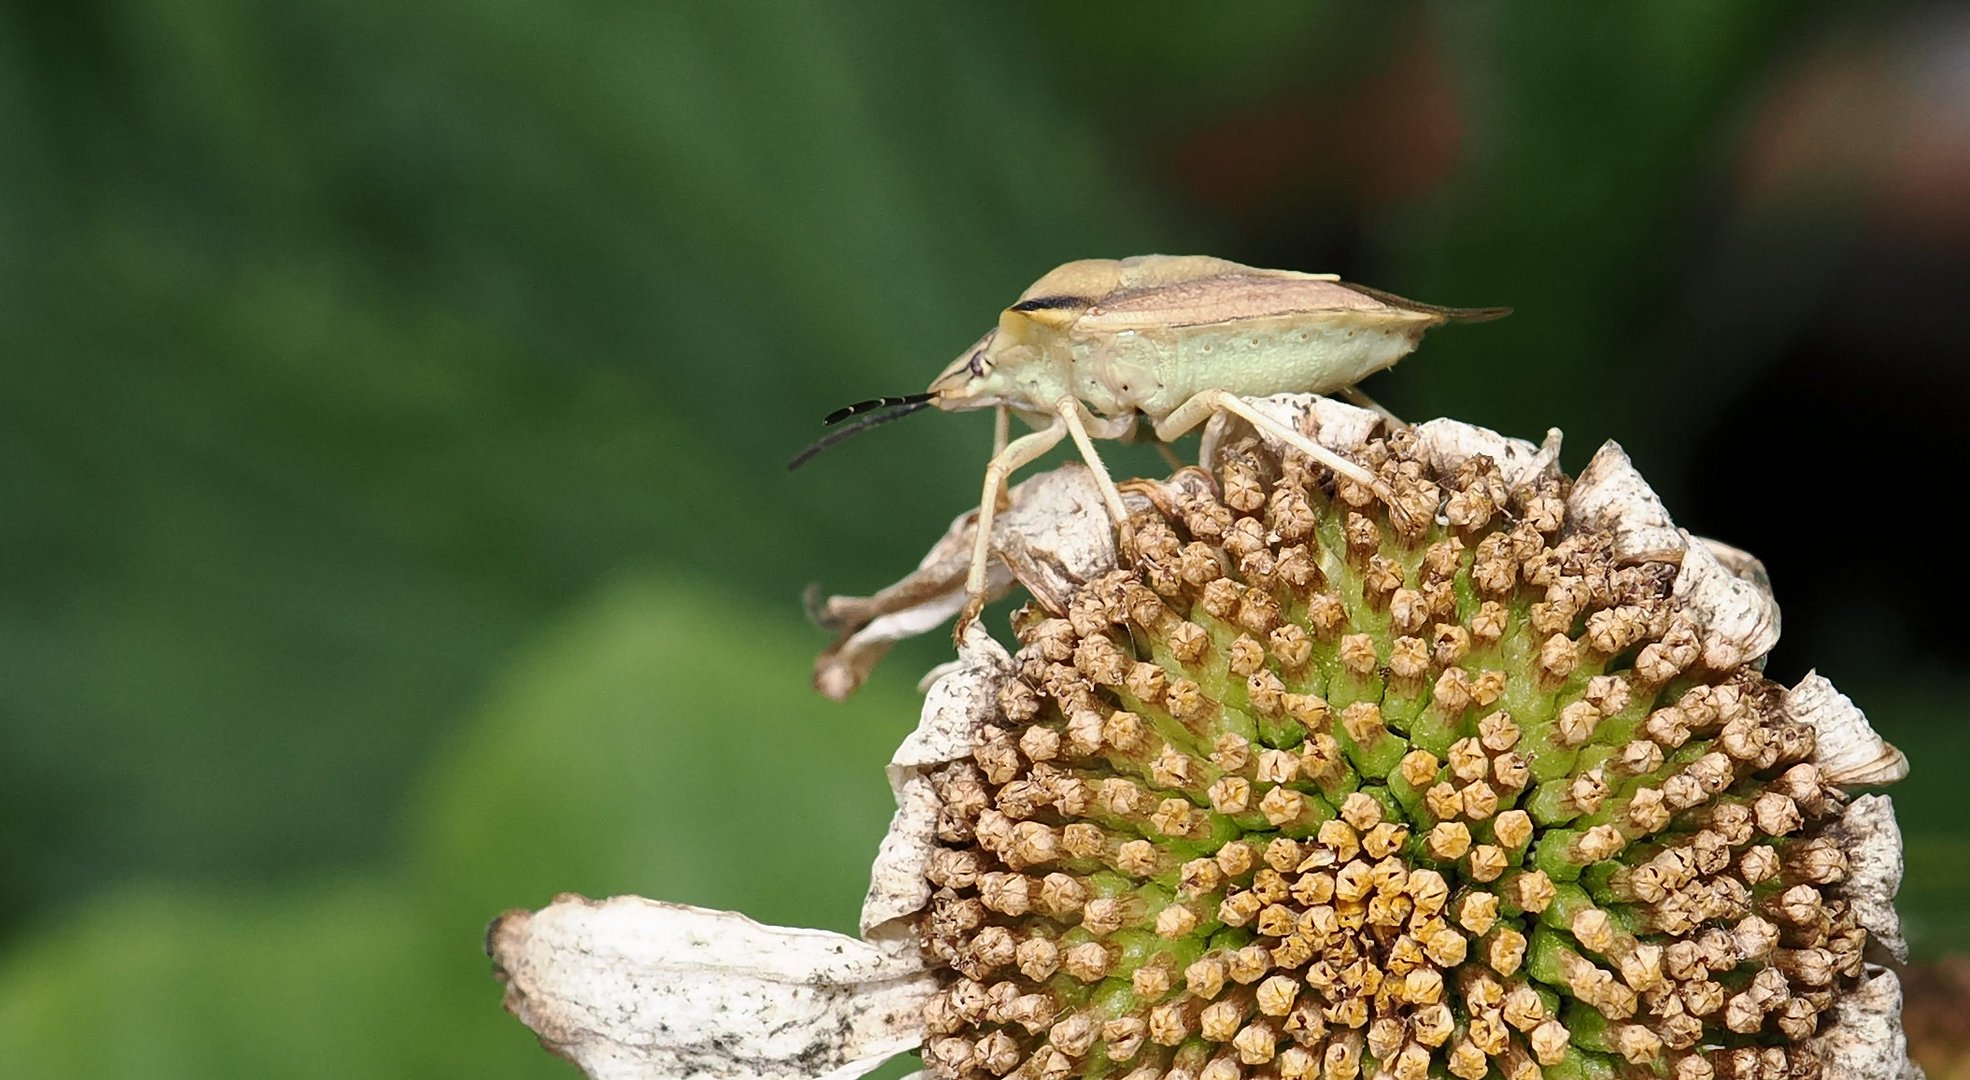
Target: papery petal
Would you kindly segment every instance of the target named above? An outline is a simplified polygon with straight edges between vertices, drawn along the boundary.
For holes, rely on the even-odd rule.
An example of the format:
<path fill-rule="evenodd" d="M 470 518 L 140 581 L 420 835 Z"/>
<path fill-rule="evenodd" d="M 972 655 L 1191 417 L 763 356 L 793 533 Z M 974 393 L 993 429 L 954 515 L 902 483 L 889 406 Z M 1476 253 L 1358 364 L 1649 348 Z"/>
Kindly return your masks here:
<path fill-rule="evenodd" d="M 1435 470 L 1446 475 L 1454 475 L 1471 457 L 1486 456 L 1497 466 L 1504 484 L 1515 488 L 1529 484 L 1547 475 L 1556 475 L 1562 435 L 1558 429 L 1550 429 L 1542 445 L 1505 436 L 1485 428 L 1449 419 L 1434 419 L 1414 426 L 1424 453 Z"/>
<path fill-rule="evenodd" d="M 1908 776 L 1908 762 L 1904 755 L 1875 732 L 1860 709 L 1816 672 L 1810 672 L 1786 694 L 1785 711 L 1794 719 L 1816 729 L 1815 761 L 1828 782 L 1840 785 L 1871 786 L 1896 782 Z"/>
<path fill-rule="evenodd" d="M 1728 570 L 1741 580 L 1751 584 L 1768 597 L 1772 594 L 1771 582 L 1767 569 L 1760 559 L 1741 549 L 1707 537 L 1691 537 L 1701 544 Z"/>
<path fill-rule="evenodd" d="M 824 696 L 839 701 L 852 696 L 895 642 L 925 634 L 951 621 L 964 607 L 966 597 L 962 588 L 951 589 L 946 581 L 936 590 L 917 596 L 884 597 L 911 605 L 875 617 L 840 639 L 818 658 L 812 678 L 814 687 Z M 994 564 L 988 571 L 987 595 L 1002 596 L 1011 584 L 1011 572 L 1002 564 Z"/>
<path fill-rule="evenodd" d="M 909 919 L 928 904 L 932 890 L 923 872 L 935 844 L 935 828 L 941 806 L 930 781 L 919 771 L 910 770 L 901 779 L 891 778 L 898 805 L 871 868 L 869 885 L 859 922 L 864 938 L 891 951 L 907 951 L 917 947 Z"/>
<path fill-rule="evenodd" d="M 994 517 L 988 597 L 1002 596 L 1016 580 L 1042 605 L 1060 611 L 1073 591 L 1115 565 L 1114 529 L 1092 475 L 1082 463 L 1070 463 L 1012 486 L 1008 491 L 1009 506 Z M 976 526 L 976 511 L 959 516 L 913 573 L 871 597 L 833 596 L 815 612 L 818 623 L 841 632 L 838 640 L 817 658 L 813 683 L 822 694 L 840 701 L 853 693 L 893 642 L 929 631 L 949 620 L 965 605 L 964 585 L 971 558 Z M 1135 507 L 1147 501 L 1136 495 L 1128 497 Z"/>
<path fill-rule="evenodd" d="M 535 1031 L 547 1047 L 579 1066 L 593 1080 L 669 1080 L 675 1078 L 790 1080 L 857 1077 L 922 1042 L 922 1008 L 936 988 L 936 978 L 911 954 L 891 953 L 857 939 L 822 931 L 764 926 L 742 915 L 629 897 L 597 901 L 566 895 L 538 912 L 514 911 L 493 922 L 487 944 L 506 989 L 505 1007 Z"/>
<path fill-rule="evenodd" d="M 1902 879 L 1904 860 L 1902 841 L 1890 798 L 1884 795 L 1863 795 L 1847 805 L 1839 822 L 1828 829 L 1847 855 L 1850 870 L 1839 891 L 1849 903 L 1857 921 L 1898 960 L 1907 961 L 1908 952 L 1894 903 Z"/>
<path fill-rule="evenodd" d="M 1492 459 L 1506 484 L 1517 487 L 1547 474 L 1556 474 L 1561 435 L 1557 429 L 1550 429 L 1543 443 L 1537 445 L 1463 422 L 1438 418 L 1414 426 L 1431 466 L 1445 473 L 1454 473 L 1467 459 L 1481 454 Z M 1268 397 L 1245 399 L 1254 407 L 1294 429 L 1308 432 L 1315 441 L 1342 454 L 1357 453 L 1386 421 L 1379 413 L 1330 398 L 1311 394 L 1281 394 Z M 1214 463 L 1225 444 L 1253 433 L 1250 425 L 1235 416 L 1220 414 L 1206 427 L 1199 460 Z M 1260 433 L 1267 443 L 1277 446 L 1276 441 Z"/>
<path fill-rule="evenodd" d="M 1050 611 L 1064 611 L 1069 598 L 1087 582 L 1115 568 L 1115 529 L 1091 472 L 1078 461 L 1032 478 L 1033 486 L 994 522 L 993 553 L 1011 568 L 1012 576 L 1038 604 Z M 1145 502 L 1124 497 L 1125 506 L 1132 512 L 1142 507 Z"/>
<path fill-rule="evenodd" d="M 974 622 L 959 645 L 959 664 L 939 678 L 928 690 L 918 724 L 893 754 L 888 770 L 893 786 L 908 772 L 967 757 L 976 743 L 977 731 L 996 714 L 998 690 L 1010 676 L 1014 665 L 1006 649 Z"/>
<path fill-rule="evenodd" d="M 915 948 L 908 920 L 927 905 L 932 891 L 923 869 L 934 844 L 934 832 L 940 806 L 926 774 L 929 769 L 970 755 L 979 729 L 996 713 L 998 691 L 1012 671 L 1008 652 L 974 622 L 959 645 L 960 661 L 929 688 L 917 727 L 894 753 L 886 772 L 899 805 L 871 870 L 871 884 L 862 910 L 861 929 L 868 940 Z"/>
<path fill-rule="evenodd" d="M 1703 662 L 1714 670 L 1724 671 L 1742 664 L 1758 661 L 1768 654 L 1779 638 L 1780 612 L 1769 588 L 1741 577 L 1715 555 L 1710 546 L 1685 532 L 1685 548 L 1672 591 L 1679 617 L 1688 618 L 1700 634 Z"/>
<path fill-rule="evenodd" d="M 1279 394 L 1268 397 L 1244 399 L 1254 408 L 1291 428 L 1307 433 L 1319 444 L 1346 455 L 1359 451 L 1384 421 L 1378 413 L 1324 397 L 1310 394 Z M 1216 465 L 1221 450 L 1227 443 L 1251 434 L 1254 429 L 1245 420 L 1221 412 L 1206 425 L 1199 449 L 1199 461 Z M 1259 436 L 1269 445 L 1279 447 L 1279 442 L 1261 431 Z"/>
<path fill-rule="evenodd" d="M 1903 998 L 1898 979 L 1891 969 L 1867 964 L 1857 985 L 1835 1000 L 1830 1010 L 1831 1021 L 1813 1041 L 1822 1058 L 1824 1080 L 1921 1080 L 1922 1071 L 1909 1060 L 1901 1019 Z"/>
<path fill-rule="evenodd" d="M 1618 562 L 1679 561 L 1689 542 L 1685 534 L 1676 528 L 1656 493 L 1634 467 L 1626 452 L 1614 441 L 1605 442 L 1578 477 L 1566 499 L 1569 528 L 1607 530 L 1613 537 L 1613 554 Z"/>

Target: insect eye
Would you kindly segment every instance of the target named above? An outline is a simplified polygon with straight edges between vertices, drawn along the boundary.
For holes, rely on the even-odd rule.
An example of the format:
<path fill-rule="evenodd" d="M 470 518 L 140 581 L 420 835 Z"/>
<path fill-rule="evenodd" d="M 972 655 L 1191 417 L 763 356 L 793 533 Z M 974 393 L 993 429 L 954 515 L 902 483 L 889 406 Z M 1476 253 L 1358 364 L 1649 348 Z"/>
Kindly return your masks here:
<path fill-rule="evenodd" d="M 987 368 L 984 351 L 978 350 L 972 354 L 967 364 L 967 370 L 973 378 L 983 376 Z"/>

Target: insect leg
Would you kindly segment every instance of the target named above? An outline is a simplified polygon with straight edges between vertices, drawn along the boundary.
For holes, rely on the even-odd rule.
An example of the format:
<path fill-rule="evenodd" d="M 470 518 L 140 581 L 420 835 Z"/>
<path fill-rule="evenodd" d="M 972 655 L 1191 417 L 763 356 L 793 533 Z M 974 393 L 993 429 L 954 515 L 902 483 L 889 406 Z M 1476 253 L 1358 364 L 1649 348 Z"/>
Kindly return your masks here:
<path fill-rule="evenodd" d="M 993 456 L 995 458 L 1005 451 L 1009 437 L 1010 410 L 1002 405 L 995 408 Z M 1009 497 L 1005 485 L 1001 484 L 996 497 L 996 504 L 999 510 L 1005 510 L 1009 504 Z"/>
<path fill-rule="evenodd" d="M 1391 431 L 1405 430 L 1411 426 L 1356 386 L 1348 386 L 1340 392 L 1349 402 L 1376 413 L 1383 418 L 1386 425 Z"/>
<path fill-rule="evenodd" d="M 1012 472 L 1038 458 L 1058 444 L 1067 433 L 1064 422 L 1057 419 L 1048 427 L 1013 440 L 994 456 L 986 468 L 983 489 L 977 521 L 973 555 L 966 581 L 967 602 L 957 621 L 955 632 L 961 638 L 964 631 L 977 617 L 985 603 L 989 561 L 991 553 L 991 526 L 998 507 L 998 498 Z"/>
<path fill-rule="evenodd" d="M 1134 416 L 1113 420 L 1105 420 L 1092 416 L 1079 400 L 1070 396 L 1056 402 L 1055 409 L 1091 471 L 1118 532 L 1118 554 L 1127 559 L 1133 556 L 1133 535 L 1126 508 L 1118 489 L 1095 448 L 1090 433 L 1090 423 L 1104 438 L 1116 438 L 1134 428 Z"/>
<path fill-rule="evenodd" d="M 1239 397 L 1221 389 L 1209 389 L 1196 394 L 1155 426 L 1158 438 L 1166 442 L 1176 439 L 1219 410 L 1236 415 L 1337 473 L 1368 486 L 1386 500 L 1386 488 L 1371 472 L 1303 434 L 1255 409 Z"/>
<path fill-rule="evenodd" d="M 1155 451 L 1164 463 L 1174 472 L 1185 467 L 1185 463 L 1176 454 L 1170 444 L 1154 437 L 1153 424 L 1148 417 L 1140 413 L 1136 413 L 1125 430 L 1115 436 L 1122 441 L 1134 443 L 1141 437 L 1143 428 L 1150 428 L 1150 440 Z"/>

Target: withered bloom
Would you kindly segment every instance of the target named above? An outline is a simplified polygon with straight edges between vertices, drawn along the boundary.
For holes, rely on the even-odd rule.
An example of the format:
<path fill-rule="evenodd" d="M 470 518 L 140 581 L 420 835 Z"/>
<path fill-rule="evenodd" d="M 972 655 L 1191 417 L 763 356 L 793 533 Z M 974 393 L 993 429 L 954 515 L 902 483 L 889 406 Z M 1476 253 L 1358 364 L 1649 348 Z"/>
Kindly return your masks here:
<path fill-rule="evenodd" d="M 1577 480 L 1559 474 L 1556 435 L 1542 448 L 1446 420 L 1380 435 L 1375 415 L 1317 398 L 1284 396 L 1256 403 L 1377 471 L 1392 502 L 1222 423 L 1206 435 L 1202 468 L 1130 485 L 1139 550 L 1119 567 L 1091 485 L 1075 465 L 1021 484 L 994 540 L 1035 600 L 1015 618 L 1016 653 L 975 632 L 931 688 L 922 723 L 890 768 L 900 807 L 879 859 L 864 921 L 867 970 L 824 981 L 860 1042 L 843 1051 L 813 999 L 756 1022 L 809 1036 L 790 1056 L 701 1036 L 704 1010 L 685 1011 L 694 966 L 676 966 L 668 993 L 648 986 L 661 950 L 638 957 L 595 913 L 610 909 L 572 900 L 495 926 L 495 947 L 515 1011 L 596 1076 L 849 1075 L 920 1039 L 928 1071 L 953 1080 L 1156 1080 L 1668 1077 L 1672 1080 L 1890 1080 L 1909 1075 L 1895 975 L 1872 961 L 1903 950 L 1892 902 L 1902 862 L 1889 799 L 1857 790 L 1900 779 L 1907 764 L 1823 678 L 1780 687 L 1761 673 L 1779 618 L 1755 559 L 1678 530 L 1617 446 L 1605 446 Z M 878 597 L 823 609 L 845 634 L 816 672 L 821 688 L 845 694 L 892 639 L 954 611 L 965 542 L 962 520 L 914 576 Z M 584 927 L 565 939 L 543 925 Z"/>

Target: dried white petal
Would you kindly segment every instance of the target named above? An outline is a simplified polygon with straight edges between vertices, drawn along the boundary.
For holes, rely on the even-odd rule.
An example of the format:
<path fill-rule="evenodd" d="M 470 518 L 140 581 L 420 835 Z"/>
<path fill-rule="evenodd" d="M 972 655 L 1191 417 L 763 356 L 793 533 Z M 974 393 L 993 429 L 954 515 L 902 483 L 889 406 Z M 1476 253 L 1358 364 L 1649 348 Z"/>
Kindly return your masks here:
<path fill-rule="evenodd" d="M 1713 553 L 1711 548 L 1684 531 L 1686 547 L 1672 592 L 1683 616 L 1689 618 L 1701 634 L 1703 662 L 1715 671 L 1761 660 L 1778 641 L 1781 615 L 1769 589 L 1739 576 Z"/>
<path fill-rule="evenodd" d="M 931 889 L 923 871 L 933 846 L 939 805 L 926 774 L 928 769 L 969 756 L 977 741 L 977 732 L 996 712 L 998 691 L 1013 667 L 1007 651 L 974 622 L 960 644 L 958 665 L 933 683 L 926 697 L 918 725 L 893 754 L 886 773 L 899 805 L 876 856 L 860 923 L 864 937 L 885 947 L 915 948 L 908 920 L 928 904 Z"/>
<path fill-rule="evenodd" d="M 928 778 L 912 768 L 899 780 L 891 776 L 898 805 L 871 868 L 869 888 L 865 896 L 860 922 L 864 938 L 885 948 L 899 951 L 915 948 L 909 919 L 928 905 L 932 888 L 923 873 L 935 844 L 935 829 L 941 805 Z"/>
<path fill-rule="evenodd" d="M 1831 1022 L 1813 1041 L 1823 1060 L 1823 1080 L 1920 1080 L 1923 1074 L 1907 1057 L 1906 1041 L 1902 1027 L 1902 993 L 1893 970 L 1867 964 L 1857 985 L 1834 1001 L 1830 1011 Z"/>
<path fill-rule="evenodd" d="M 1268 397 L 1243 399 L 1253 408 L 1295 430 L 1308 433 L 1315 442 L 1350 457 L 1365 445 L 1384 421 L 1378 413 L 1336 400 L 1312 394 L 1279 394 Z M 1220 412 L 1206 425 L 1200 445 L 1199 461 L 1216 466 L 1222 448 L 1252 435 L 1255 431 L 1248 421 Z M 1277 440 L 1265 433 L 1258 433 L 1268 445 L 1281 448 Z"/>
<path fill-rule="evenodd" d="M 1613 554 L 1619 562 L 1679 561 L 1689 544 L 1686 534 L 1676 528 L 1656 493 L 1634 467 L 1626 452 L 1612 440 L 1604 444 L 1577 478 L 1567 498 L 1567 515 L 1571 529 L 1605 530 L 1613 535 Z"/>
<path fill-rule="evenodd" d="M 1816 733 L 1815 761 L 1828 781 L 1839 785 L 1864 786 L 1885 785 L 1906 778 L 1909 764 L 1901 752 L 1881 738 L 1873 729 L 1862 712 L 1851 701 L 1815 672 L 1810 672 L 1786 695 L 1784 709 L 1795 720 L 1812 726 Z"/>
<path fill-rule="evenodd" d="M 599 902 L 566 895 L 539 912 L 512 912 L 493 923 L 487 943 L 506 987 L 505 1004 L 551 1048 L 577 1065 L 593 1080 L 660 1080 L 732 1078 L 849 1080 L 922 1042 L 922 1009 L 936 988 L 936 979 L 913 955 L 892 953 L 836 933 L 764 926 L 740 915 L 626 896 Z"/>
<path fill-rule="evenodd" d="M 1766 593 L 1771 593 L 1771 584 L 1768 571 L 1762 561 L 1744 550 L 1707 537 L 1691 537 L 1704 546 L 1726 568 L 1739 578 L 1756 586 Z"/>
<path fill-rule="evenodd" d="M 1116 567 L 1115 529 L 1091 471 L 1078 461 L 1035 476 L 1019 486 L 1025 490 L 1012 497 L 1011 506 L 995 519 L 992 550 L 1011 567 L 1012 576 L 1040 605 L 1054 612 L 1064 611 L 1071 596 L 1085 583 Z M 1147 505 L 1147 499 L 1125 495 L 1125 507 L 1132 513 Z"/>
<path fill-rule="evenodd" d="M 935 665 L 920 677 L 916 685 L 916 691 L 920 694 L 926 694 L 936 683 L 949 674 L 964 667 L 964 663 L 959 660 L 951 660 Z"/>
<path fill-rule="evenodd" d="M 975 622 L 959 644 L 959 665 L 934 683 L 927 693 L 918 725 L 895 751 L 888 771 L 894 786 L 906 772 L 968 757 L 977 743 L 976 732 L 996 715 L 998 691 L 1011 674 L 1014 662 L 1004 648 Z"/>
<path fill-rule="evenodd" d="M 1510 438 L 1485 428 L 1454 420 L 1440 418 L 1414 425 L 1421 449 L 1433 468 L 1442 475 L 1453 475 L 1470 459 L 1480 455 L 1490 458 L 1499 469 L 1503 482 L 1509 487 L 1520 487 L 1557 473 L 1557 460 L 1561 443 L 1561 431 L 1550 428 L 1543 443 L 1537 446 L 1522 439 Z"/>
<path fill-rule="evenodd" d="M 1857 921 L 1898 960 L 1906 961 L 1908 955 L 1894 903 L 1902 878 L 1904 863 L 1902 841 L 1890 798 L 1884 795 L 1864 795 L 1849 803 L 1840 820 L 1828 830 L 1848 856 L 1849 871 L 1840 893 L 1848 900 Z"/>
<path fill-rule="evenodd" d="M 995 559 L 989 566 L 988 596 L 1003 596 L 1015 580 L 1043 605 L 1058 612 L 1075 589 L 1115 565 L 1114 533 L 1098 488 L 1085 465 L 1073 462 L 1009 487 L 1009 506 L 995 517 L 992 530 Z M 839 701 L 851 696 L 894 642 L 933 630 L 952 619 L 965 604 L 964 584 L 972 555 L 977 516 L 975 510 L 958 517 L 911 575 L 869 597 L 832 596 L 812 613 L 818 623 L 841 634 L 817 659 L 812 681 L 821 694 Z M 1126 497 L 1133 510 L 1147 503 L 1140 494 Z"/>
<path fill-rule="evenodd" d="M 844 636 L 817 658 L 812 684 L 823 696 L 839 701 L 852 696 L 895 642 L 927 633 L 949 622 L 963 608 L 966 597 L 961 589 L 907 597 L 912 605 L 874 618 Z M 1001 564 L 994 564 L 988 571 L 987 594 L 1001 596 L 1010 587 L 1011 573 Z"/>

